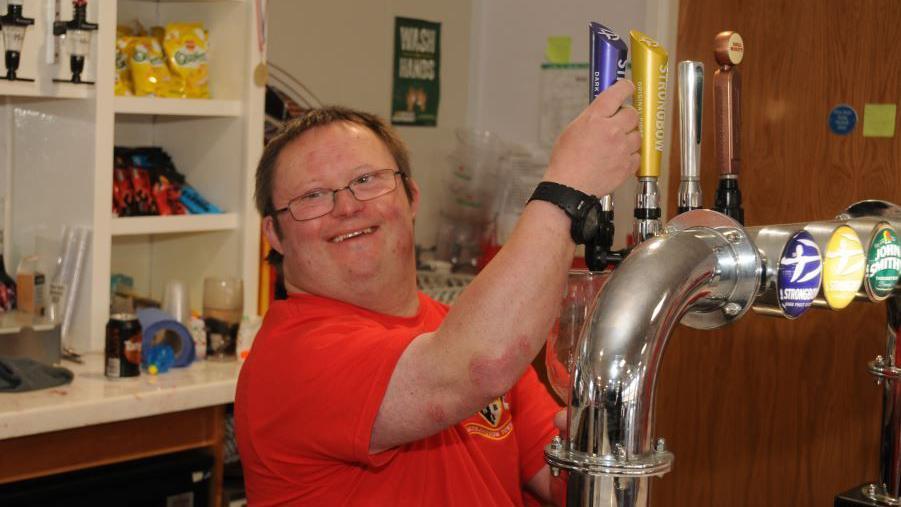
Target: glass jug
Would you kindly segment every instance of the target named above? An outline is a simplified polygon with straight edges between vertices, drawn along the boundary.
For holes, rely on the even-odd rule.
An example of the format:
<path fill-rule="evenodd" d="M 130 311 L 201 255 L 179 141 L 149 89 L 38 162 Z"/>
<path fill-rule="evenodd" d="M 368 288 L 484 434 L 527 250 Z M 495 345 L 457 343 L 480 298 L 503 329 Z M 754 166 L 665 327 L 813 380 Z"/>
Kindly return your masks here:
<path fill-rule="evenodd" d="M 570 377 L 575 359 L 575 354 L 582 331 L 593 312 L 598 294 L 613 272 L 609 270 L 602 271 L 570 270 L 564 291 L 561 306 L 561 312 L 548 339 L 545 358 L 549 382 L 555 392 L 564 402 L 568 401 L 568 391 L 570 387 Z"/>

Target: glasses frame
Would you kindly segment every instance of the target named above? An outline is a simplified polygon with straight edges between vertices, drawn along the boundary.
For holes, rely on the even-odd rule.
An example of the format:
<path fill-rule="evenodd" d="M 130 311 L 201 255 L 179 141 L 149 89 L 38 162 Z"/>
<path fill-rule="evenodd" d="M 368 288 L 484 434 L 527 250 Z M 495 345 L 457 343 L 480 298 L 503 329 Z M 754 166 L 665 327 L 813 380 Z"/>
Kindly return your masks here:
<path fill-rule="evenodd" d="M 389 168 L 385 168 L 367 172 L 354 177 L 346 186 L 335 189 L 315 189 L 308 191 L 301 195 L 293 198 L 289 200 L 286 206 L 273 210 L 272 216 L 288 211 L 293 220 L 301 222 L 318 219 L 332 212 L 334 209 L 337 193 L 344 190 L 348 190 L 357 201 L 364 202 L 376 199 L 394 192 L 398 186 L 395 178 L 394 185 L 391 189 L 384 193 L 365 199 L 360 199 L 353 190 L 353 182 L 363 176 L 370 175 L 386 171 L 392 171 L 392 178 L 399 175 L 405 179 L 405 175 L 402 171 Z M 311 218 L 298 219 L 291 210 L 292 204 L 313 191 L 325 191 L 327 190 L 331 191 L 332 201 L 332 205 L 330 209 L 324 213 Z"/>

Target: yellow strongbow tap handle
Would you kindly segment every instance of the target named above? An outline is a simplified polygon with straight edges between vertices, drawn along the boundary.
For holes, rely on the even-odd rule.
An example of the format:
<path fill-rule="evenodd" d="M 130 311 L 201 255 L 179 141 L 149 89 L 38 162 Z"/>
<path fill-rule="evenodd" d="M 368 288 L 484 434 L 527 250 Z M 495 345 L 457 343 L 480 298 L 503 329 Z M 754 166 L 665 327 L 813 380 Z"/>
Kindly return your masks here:
<path fill-rule="evenodd" d="M 632 78 L 636 88 L 634 99 L 634 104 L 639 114 L 641 140 L 641 157 L 639 177 L 659 177 L 664 135 L 665 106 L 668 74 L 668 53 L 657 41 L 638 31 L 630 30 L 632 58 Z"/>

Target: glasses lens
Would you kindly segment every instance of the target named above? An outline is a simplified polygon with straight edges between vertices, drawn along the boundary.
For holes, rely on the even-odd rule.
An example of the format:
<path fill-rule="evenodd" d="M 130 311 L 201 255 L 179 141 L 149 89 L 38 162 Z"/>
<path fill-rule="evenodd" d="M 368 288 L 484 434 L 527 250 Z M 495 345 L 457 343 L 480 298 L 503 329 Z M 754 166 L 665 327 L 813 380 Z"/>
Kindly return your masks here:
<path fill-rule="evenodd" d="M 392 191 L 396 185 L 395 171 L 391 169 L 386 169 L 365 174 L 357 178 L 349 185 L 358 200 L 371 200 Z"/>
<path fill-rule="evenodd" d="M 308 193 L 294 200 L 289 205 L 290 211 L 295 220 L 309 220 L 326 214 L 330 212 L 333 206 L 333 195 L 332 191 L 326 190 L 322 190 Z"/>

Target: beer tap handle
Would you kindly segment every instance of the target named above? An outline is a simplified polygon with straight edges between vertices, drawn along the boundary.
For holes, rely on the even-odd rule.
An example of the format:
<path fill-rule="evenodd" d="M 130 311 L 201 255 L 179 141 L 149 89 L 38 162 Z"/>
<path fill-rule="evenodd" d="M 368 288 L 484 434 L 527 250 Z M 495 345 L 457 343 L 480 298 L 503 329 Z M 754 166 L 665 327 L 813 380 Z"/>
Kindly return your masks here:
<path fill-rule="evenodd" d="M 658 183 L 664 141 L 665 109 L 668 75 L 668 53 L 657 41 L 638 31 L 632 29 L 630 33 L 632 56 L 632 74 L 636 89 L 634 103 L 639 116 L 639 127 L 641 138 L 641 157 L 634 215 L 635 220 L 633 232 L 636 243 L 640 243 L 658 234 L 661 228 L 661 213 Z"/>
<path fill-rule="evenodd" d="M 702 208 L 702 190 L 700 184 L 700 165 L 701 143 L 703 88 L 704 84 L 704 66 L 702 62 L 686 60 L 679 63 L 678 68 L 679 76 L 678 97 L 680 108 L 680 128 L 681 178 L 678 196 L 678 214 L 695 209 Z"/>
<path fill-rule="evenodd" d="M 628 53 L 628 48 L 622 38 L 612 30 L 598 23 L 590 22 L 589 27 L 590 50 L 589 103 L 595 99 L 601 92 L 612 85 L 618 80 L 625 77 L 625 69 Z M 600 212 L 599 228 L 597 236 L 585 245 L 585 258 L 587 267 L 592 271 L 599 271 L 605 269 L 609 262 L 615 230 L 614 223 L 614 202 L 612 193 L 599 198 Z"/>
<path fill-rule="evenodd" d="M 723 31 L 716 36 L 714 44 L 714 55 L 719 68 L 715 73 L 714 81 L 715 130 L 716 160 L 720 175 L 720 179 L 715 198 L 715 210 L 720 212 L 744 224 L 743 210 L 738 182 L 740 168 L 741 86 L 740 76 L 737 66 L 743 59 L 744 45 L 740 35 L 732 31 Z"/>

